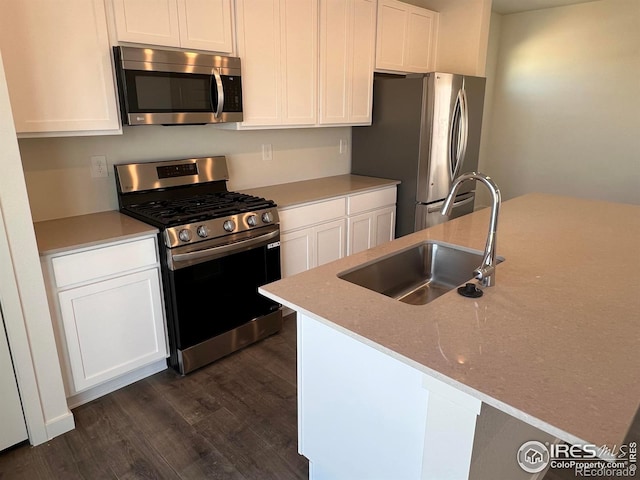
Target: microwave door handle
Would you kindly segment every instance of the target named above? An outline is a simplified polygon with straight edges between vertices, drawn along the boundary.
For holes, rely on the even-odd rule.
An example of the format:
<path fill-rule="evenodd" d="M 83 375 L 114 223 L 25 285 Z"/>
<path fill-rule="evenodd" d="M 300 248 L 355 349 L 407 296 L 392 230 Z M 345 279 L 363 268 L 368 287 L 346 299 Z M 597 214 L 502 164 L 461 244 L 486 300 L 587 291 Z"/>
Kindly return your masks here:
<path fill-rule="evenodd" d="M 222 114 L 224 103 L 224 93 L 222 80 L 220 75 L 218 71 L 214 68 L 213 74 L 215 81 L 216 90 L 217 94 L 217 105 L 215 105 L 215 110 L 214 115 L 216 119 Z"/>

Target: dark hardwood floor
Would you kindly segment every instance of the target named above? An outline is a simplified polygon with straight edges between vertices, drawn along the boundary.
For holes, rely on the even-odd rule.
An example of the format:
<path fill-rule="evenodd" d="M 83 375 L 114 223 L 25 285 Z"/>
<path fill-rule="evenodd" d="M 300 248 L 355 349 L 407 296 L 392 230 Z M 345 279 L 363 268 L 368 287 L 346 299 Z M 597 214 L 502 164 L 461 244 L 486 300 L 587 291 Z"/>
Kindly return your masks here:
<path fill-rule="evenodd" d="M 0 479 L 91 479 L 128 479 L 137 478 L 160 479 L 308 479 L 308 461 L 297 453 L 296 352 L 295 316 L 285 318 L 283 331 L 258 343 L 184 377 L 167 370 L 74 409 L 76 429 L 37 447 L 22 445 L 0 454 Z"/>
<path fill-rule="evenodd" d="M 308 461 L 297 453 L 296 348 L 296 325 L 294 316 L 286 317 L 282 332 L 182 378 L 169 369 L 75 409 L 76 429 L 37 447 L 22 445 L 0 454 L 0 480 L 11 479 L 37 480 L 44 479 L 66 480 L 85 479 L 191 479 L 280 480 L 308 478 Z M 572 470 L 551 470 L 544 476 L 544 480 L 567 480 L 576 478 Z M 640 411 L 627 437 L 627 441 L 640 441 Z"/>

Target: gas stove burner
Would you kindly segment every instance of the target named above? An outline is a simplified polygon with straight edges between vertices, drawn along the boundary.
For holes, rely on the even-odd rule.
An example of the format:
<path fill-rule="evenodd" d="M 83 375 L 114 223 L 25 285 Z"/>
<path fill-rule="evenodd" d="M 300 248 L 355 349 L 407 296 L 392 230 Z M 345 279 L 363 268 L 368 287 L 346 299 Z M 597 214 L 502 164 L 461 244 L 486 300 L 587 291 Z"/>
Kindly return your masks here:
<path fill-rule="evenodd" d="M 176 200 L 157 200 L 129 206 L 128 209 L 148 218 L 156 221 L 167 227 L 208 220 L 250 211 L 276 207 L 274 202 L 262 198 L 240 193 L 227 191 L 200 195 L 195 197 Z"/>

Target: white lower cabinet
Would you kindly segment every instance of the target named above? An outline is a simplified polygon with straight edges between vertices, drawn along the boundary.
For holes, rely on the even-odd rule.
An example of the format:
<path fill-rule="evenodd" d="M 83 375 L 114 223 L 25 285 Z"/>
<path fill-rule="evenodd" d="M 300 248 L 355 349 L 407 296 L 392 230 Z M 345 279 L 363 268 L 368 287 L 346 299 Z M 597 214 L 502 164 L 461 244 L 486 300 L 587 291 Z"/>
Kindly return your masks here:
<path fill-rule="evenodd" d="M 396 186 L 392 187 L 350 196 L 347 203 L 348 215 L 348 241 L 347 256 L 356 253 L 392 240 L 395 235 Z"/>
<path fill-rule="evenodd" d="M 345 256 L 345 245 L 347 226 L 345 218 L 339 219 L 289 232 L 284 231 L 281 235 L 281 256 L 282 276 L 285 277 L 293 275 L 341 258 Z"/>
<path fill-rule="evenodd" d="M 298 418 L 299 452 L 310 460 L 309 475 L 310 480 L 333 479 L 339 480 L 370 479 L 454 480 L 468 478 L 477 418 L 480 412 L 481 401 L 381 351 L 331 327 L 326 323 L 298 312 L 297 323 Z"/>
<path fill-rule="evenodd" d="M 393 239 L 395 231 L 395 216 L 396 186 L 394 186 L 358 194 L 343 196 L 305 205 L 280 210 L 282 276 L 287 277 L 375 246 Z"/>
<path fill-rule="evenodd" d="M 290 276 L 343 257 L 345 253 L 346 235 L 346 202 L 344 197 L 338 197 L 319 202 L 297 206 L 279 211 L 281 235 L 281 264 L 283 277 Z"/>
<path fill-rule="evenodd" d="M 307 228 L 300 230 L 281 234 L 281 269 L 282 277 L 286 277 L 294 275 L 310 269 L 313 263 L 313 249 L 312 245 L 313 239 L 313 228 Z"/>
<path fill-rule="evenodd" d="M 98 386 L 101 395 L 124 385 L 122 377 L 160 360 L 161 366 L 167 356 L 167 345 L 160 275 L 155 236 L 144 239 L 107 245 L 43 258 L 43 263 L 56 334 L 68 398 Z M 100 394 L 85 395 L 86 402 Z M 125 384 L 140 379 L 134 374 Z M 104 386 L 109 382 L 114 382 L 111 388 Z"/>
<path fill-rule="evenodd" d="M 373 247 L 393 239 L 395 231 L 395 206 L 391 206 L 361 214 L 348 217 L 348 233 L 349 231 L 347 254 L 350 255 Z"/>
<path fill-rule="evenodd" d="M 82 391 L 166 356 L 166 349 L 158 268 L 134 273 L 60 292 L 58 296 L 75 392 Z"/>

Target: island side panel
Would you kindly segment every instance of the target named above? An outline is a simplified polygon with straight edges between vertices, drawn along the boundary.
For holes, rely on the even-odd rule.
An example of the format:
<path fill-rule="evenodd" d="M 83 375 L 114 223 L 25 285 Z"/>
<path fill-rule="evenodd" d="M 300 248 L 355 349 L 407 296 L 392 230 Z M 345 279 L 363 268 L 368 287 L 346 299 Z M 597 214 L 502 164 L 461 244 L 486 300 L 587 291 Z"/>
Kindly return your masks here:
<path fill-rule="evenodd" d="M 369 478 L 435 479 L 442 480 L 468 477 L 476 418 L 480 408 L 480 402 L 457 391 L 413 368 L 317 320 L 298 313 L 298 372 L 299 452 L 310 460 L 310 476 L 311 480 Z M 451 429 L 447 428 L 447 419 L 451 419 Z"/>

